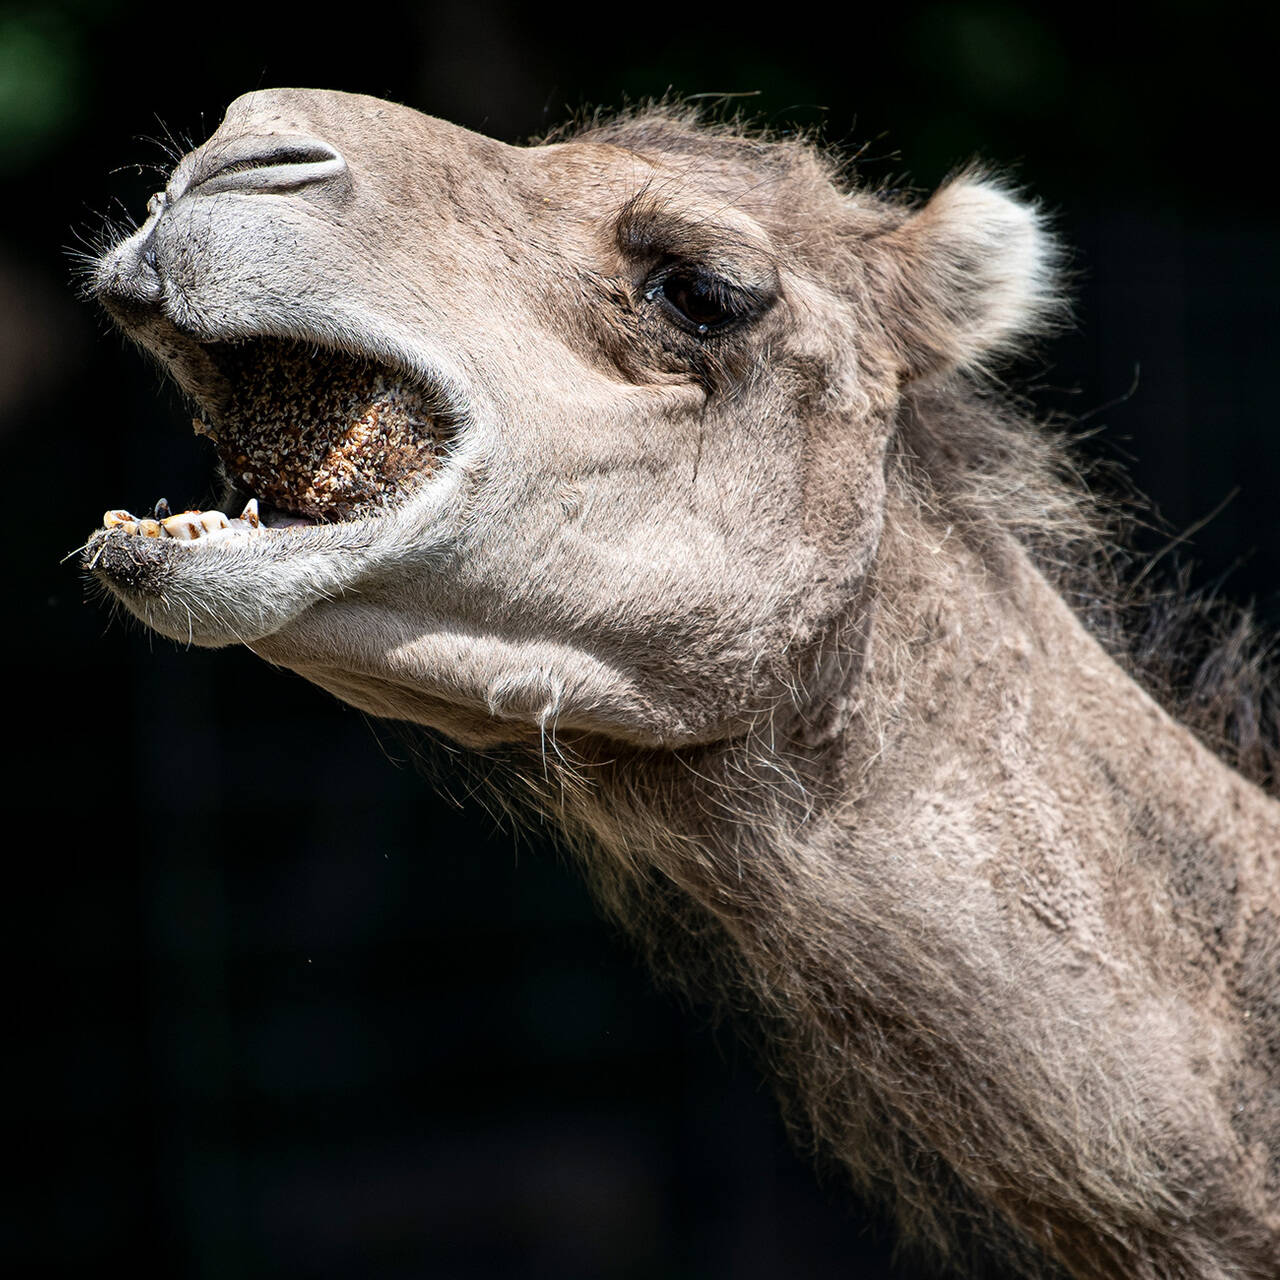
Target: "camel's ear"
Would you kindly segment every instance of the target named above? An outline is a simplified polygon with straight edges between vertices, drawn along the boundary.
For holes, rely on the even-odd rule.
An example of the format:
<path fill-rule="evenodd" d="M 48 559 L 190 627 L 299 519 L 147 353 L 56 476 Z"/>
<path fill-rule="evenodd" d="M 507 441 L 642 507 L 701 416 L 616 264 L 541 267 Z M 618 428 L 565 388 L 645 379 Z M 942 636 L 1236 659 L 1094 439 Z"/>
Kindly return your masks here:
<path fill-rule="evenodd" d="M 905 378 L 915 378 L 956 368 L 983 370 L 1015 350 L 1026 338 L 1049 327 L 1066 310 L 1058 283 L 1057 249 L 1038 208 L 1012 194 L 996 180 L 978 173 L 963 173 L 942 186 L 929 201 L 892 230 L 875 237 L 868 246 L 870 280 L 884 325 L 897 351 Z"/>

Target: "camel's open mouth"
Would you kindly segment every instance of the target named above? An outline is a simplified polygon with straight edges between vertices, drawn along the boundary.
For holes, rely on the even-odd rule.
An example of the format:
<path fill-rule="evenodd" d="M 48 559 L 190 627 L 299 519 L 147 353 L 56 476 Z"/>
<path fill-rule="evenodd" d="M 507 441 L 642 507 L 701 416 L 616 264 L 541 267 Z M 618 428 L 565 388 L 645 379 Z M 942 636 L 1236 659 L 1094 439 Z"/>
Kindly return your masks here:
<path fill-rule="evenodd" d="M 440 396 L 401 371 L 361 358 L 275 337 L 208 345 L 204 347 L 222 383 L 216 404 L 205 404 L 194 429 L 214 439 L 227 483 L 226 506 L 243 512 L 231 518 L 221 511 L 188 511 L 173 515 L 163 503 L 152 516 L 140 518 L 124 510 L 106 512 L 103 525 L 128 535 L 185 541 L 252 534 L 261 528 L 326 524 L 370 517 L 396 504 L 438 468 L 457 423 Z"/>

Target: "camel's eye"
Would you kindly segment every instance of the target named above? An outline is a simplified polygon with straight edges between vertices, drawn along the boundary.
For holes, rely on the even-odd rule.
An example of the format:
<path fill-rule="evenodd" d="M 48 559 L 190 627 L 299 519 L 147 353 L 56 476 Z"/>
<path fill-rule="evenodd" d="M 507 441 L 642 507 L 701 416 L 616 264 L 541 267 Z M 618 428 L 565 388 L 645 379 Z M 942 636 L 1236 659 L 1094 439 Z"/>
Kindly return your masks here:
<path fill-rule="evenodd" d="M 753 295 L 703 268 L 680 266 L 662 272 L 650 285 L 645 294 L 646 299 L 660 301 L 677 322 L 701 336 L 723 328 L 745 317 L 755 308 L 756 300 Z"/>

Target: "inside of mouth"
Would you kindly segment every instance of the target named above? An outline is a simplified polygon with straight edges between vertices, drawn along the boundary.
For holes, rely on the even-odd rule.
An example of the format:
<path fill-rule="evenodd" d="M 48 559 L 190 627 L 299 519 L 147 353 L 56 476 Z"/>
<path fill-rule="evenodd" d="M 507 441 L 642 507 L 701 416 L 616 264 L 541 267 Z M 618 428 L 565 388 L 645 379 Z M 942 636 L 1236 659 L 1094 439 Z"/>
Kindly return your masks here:
<path fill-rule="evenodd" d="M 286 340 L 271 338 L 211 345 L 208 349 L 229 390 L 217 412 L 196 423 L 196 429 L 212 437 L 228 479 L 237 491 L 259 499 L 266 509 L 281 515 L 271 524 L 329 522 L 365 517 L 396 503 L 439 466 L 452 426 L 436 395 L 401 372 L 367 360 Z"/>

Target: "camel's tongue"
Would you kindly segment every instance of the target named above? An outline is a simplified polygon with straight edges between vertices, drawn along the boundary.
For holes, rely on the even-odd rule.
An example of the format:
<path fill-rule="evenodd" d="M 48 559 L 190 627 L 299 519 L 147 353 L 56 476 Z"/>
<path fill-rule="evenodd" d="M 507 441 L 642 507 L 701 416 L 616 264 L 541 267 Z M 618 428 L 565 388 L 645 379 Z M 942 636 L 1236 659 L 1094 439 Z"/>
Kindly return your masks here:
<path fill-rule="evenodd" d="M 225 405 L 212 424 L 196 421 L 195 429 L 214 438 L 228 477 L 241 490 L 259 497 L 272 506 L 310 520 L 333 521 L 370 514 L 401 496 L 409 484 L 436 468 L 446 432 L 426 393 L 397 373 L 368 362 L 282 340 L 266 339 L 240 344 L 219 344 L 208 349 L 232 389 Z"/>

